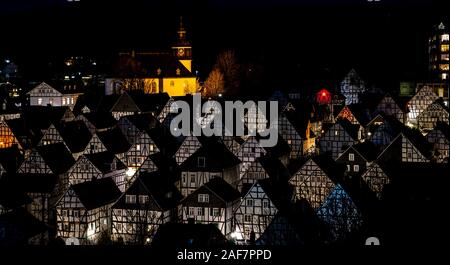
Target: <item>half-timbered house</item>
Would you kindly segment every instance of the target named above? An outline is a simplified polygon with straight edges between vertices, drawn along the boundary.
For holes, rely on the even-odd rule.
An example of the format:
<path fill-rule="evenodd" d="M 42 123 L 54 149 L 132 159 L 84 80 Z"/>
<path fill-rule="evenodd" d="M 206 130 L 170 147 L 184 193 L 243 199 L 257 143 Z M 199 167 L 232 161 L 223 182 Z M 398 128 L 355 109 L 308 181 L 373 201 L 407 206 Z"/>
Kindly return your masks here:
<path fill-rule="evenodd" d="M 339 120 L 339 121 L 331 125 L 331 127 L 327 129 L 320 139 L 319 142 L 321 152 L 330 152 L 334 160 L 345 150 L 350 146 L 358 142 L 362 137 L 362 130 L 360 125 L 355 125 L 346 120 Z"/>
<path fill-rule="evenodd" d="M 173 222 L 177 221 L 177 207 L 182 197 L 180 193 L 168 177 L 160 172 L 154 172 L 146 174 L 140 174 L 134 183 L 126 190 L 112 207 L 112 240 L 129 244 L 150 244 L 153 238 L 160 225 L 169 222 Z"/>
<path fill-rule="evenodd" d="M 318 217 L 327 224 L 329 225 L 331 232 L 332 239 L 337 240 L 344 239 L 362 226 L 362 216 L 358 208 L 352 199 L 339 183 L 333 188 L 330 192 L 321 205 L 316 210 Z"/>
<path fill-rule="evenodd" d="M 233 187 L 220 177 L 214 177 L 186 197 L 181 203 L 180 221 L 184 223 L 216 224 L 222 234 L 228 237 L 234 232 L 233 225 L 233 212 L 239 202 L 240 196 L 239 192 L 233 188 Z"/>
<path fill-rule="evenodd" d="M 104 178 L 72 185 L 61 198 L 56 205 L 57 221 L 57 235 L 67 242 L 72 242 L 76 241 L 82 244 L 95 244 L 100 235 L 105 234 L 110 237 L 111 219 L 111 207 L 116 200 L 120 197 L 121 193 L 111 178 Z"/>
<path fill-rule="evenodd" d="M 251 238 L 253 240 L 258 240 L 272 221 L 278 210 L 271 198 L 272 195 L 271 190 L 271 183 L 263 180 L 255 181 L 243 195 L 241 201 L 234 214 L 235 222 L 235 233 L 240 233 L 240 235 L 235 235 L 237 239 L 242 239 L 245 243 L 249 243 Z"/>
<path fill-rule="evenodd" d="M 374 117 L 378 115 L 378 114 L 389 115 L 394 117 L 398 120 L 403 123 L 405 122 L 405 113 L 401 106 L 399 106 L 392 96 L 388 93 L 381 99 L 381 100 L 377 105 L 374 110 L 372 116 Z"/>
<path fill-rule="evenodd" d="M 336 187 L 337 180 L 341 179 L 345 169 L 337 164 L 327 155 L 322 155 L 307 159 L 302 165 L 300 160 L 300 166 L 293 164 L 291 169 L 292 175 L 288 183 L 294 187 L 294 199 L 297 201 L 304 199 L 310 204 L 313 209 L 319 208 L 333 189 Z"/>
<path fill-rule="evenodd" d="M 257 141 L 256 137 L 250 136 L 243 140 L 245 141 L 241 144 L 240 148 L 236 154 L 237 158 L 242 162 L 239 166 L 239 176 L 242 177 L 248 169 L 253 162 L 258 158 L 265 155 L 267 153 L 265 149 L 260 146 L 258 141 Z"/>
<path fill-rule="evenodd" d="M 233 186 L 239 179 L 239 168 L 240 160 L 229 151 L 223 144 L 211 142 L 208 146 L 203 146 L 187 159 L 180 165 L 181 175 L 181 179 L 179 185 L 181 193 L 185 197 L 206 183 L 211 179 L 215 177 L 220 177 Z"/>
<path fill-rule="evenodd" d="M 449 132 L 449 125 L 445 123 L 441 122 L 438 122 L 435 128 L 426 135 L 426 137 L 427 141 L 433 145 L 433 150 L 435 154 L 436 160 L 438 162 L 444 162 L 448 163 L 449 153 L 449 143 L 450 139 Z"/>
<path fill-rule="evenodd" d="M 402 132 L 379 154 L 377 160 L 382 161 L 385 163 L 406 162 L 429 162 L 432 157 L 432 147 L 421 134 L 417 132 L 412 135 L 408 135 Z"/>
<path fill-rule="evenodd" d="M 66 106 L 72 108 L 75 104 L 79 95 L 83 94 L 80 90 L 75 87 L 67 87 L 59 89 L 56 89 L 44 82 L 43 82 L 37 86 L 27 93 L 29 96 L 30 106 Z"/>
<path fill-rule="evenodd" d="M 443 122 L 449 124 L 449 108 L 444 105 L 442 100 L 440 99 L 431 104 L 423 111 L 417 116 L 417 121 L 418 127 L 421 131 L 425 133 L 431 130 L 435 127 L 438 122 Z"/>
<path fill-rule="evenodd" d="M 344 79 L 340 84 L 340 90 L 341 94 L 345 97 L 345 104 L 347 105 L 359 103 L 361 95 L 366 92 L 366 87 L 364 82 L 354 69 L 351 69 L 350 71 Z"/>
<path fill-rule="evenodd" d="M 111 177 L 121 191 L 124 191 L 126 187 L 126 180 L 125 173 L 127 168 L 120 160 L 111 153 L 106 151 L 107 152 L 103 152 L 91 154 L 87 154 L 79 157 L 79 158 L 76 162 L 68 171 L 69 184 L 73 185 L 88 181 L 95 179 Z"/>
<path fill-rule="evenodd" d="M 63 143 L 58 143 L 54 144 L 41 146 L 36 147 L 20 166 L 17 171 L 18 174 L 44 174 L 42 175 L 52 174 L 56 175 L 58 179 L 55 190 L 55 197 L 60 196 L 68 186 L 68 177 L 67 172 L 75 162 L 70 152 Z"/>
<path fill-rule="evenodd" d="M 365 172 L 367 168 L 371 163 L 373 161 L 377 158 L 378 152 L 376 146 L 369 141 L 365 141 L 365 142 L 357 144 L 351 146 L 340 155 L 336 160 L 337 163 L 345 165 L 346 169 L 345 173 L 346 177 L 352 178 L 361 176 Z"/>
<path fill-rule="evenodd" d="M 409 111 L 407 114 L 407 123 L 412 124 L 417 124 L 417 118 L 421 113 L 427 109 L 429 105 L 430 105 L 438 99 L 438 95 L 434 92 L 433 88 L 428 86 L 423 86 L 423 87 L 419 89 L 415 95 L 411 98 L 407 104 L 408 109 Z"/>
<path fill-rule="evenodd" d="M 372 192 L 374 192 L 379 199 L 381 199 L 383 194 L 383 190 L 386 185 L 390 183 L 390 179 L 379 164 L 375 161 L 369 165 L 366 171 L 362 174 L 361 179 L 365 182 Z"/>

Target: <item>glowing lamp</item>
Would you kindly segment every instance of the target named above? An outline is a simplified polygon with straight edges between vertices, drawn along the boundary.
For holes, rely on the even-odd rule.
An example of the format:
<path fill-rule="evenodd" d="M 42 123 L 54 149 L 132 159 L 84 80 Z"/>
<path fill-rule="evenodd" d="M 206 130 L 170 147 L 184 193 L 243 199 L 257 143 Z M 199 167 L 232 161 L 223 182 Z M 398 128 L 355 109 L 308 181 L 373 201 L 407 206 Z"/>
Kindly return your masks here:
<path fill-rule="evenodd" d="M 130 178 L 136 173 L 136 169 L 130 167 L 130 168 L 127 169 L 125 173 L 126 173 L 126 175 Z"/>

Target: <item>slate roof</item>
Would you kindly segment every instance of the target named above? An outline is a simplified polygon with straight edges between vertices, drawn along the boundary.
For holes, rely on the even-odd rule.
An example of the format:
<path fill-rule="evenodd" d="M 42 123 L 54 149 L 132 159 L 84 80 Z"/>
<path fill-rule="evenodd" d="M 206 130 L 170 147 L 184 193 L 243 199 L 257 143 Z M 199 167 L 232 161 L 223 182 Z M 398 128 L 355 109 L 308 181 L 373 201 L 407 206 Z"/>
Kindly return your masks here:
<path fill-rule="evenodd" d="M 103 178 L 72 185 L 71 187 L 83 205 L 87 210 L 91 210 L 114 202 L 118 199 L 121 194 L 114 181 L 110 178 Z"/>
<path fill-rule="evenodd" d="M 113 127 L 117 124 L 117 120 L 114 118 L 110 112 L 89 112 L 91 113 L 86 113 L 82 114 L 97 130 L 106 129 Z"/>
<path fill-rule="evenodd" d="M 0 163 L 4 169 L 8 172 L 15 172 L 22 163 L 24 159 L 23 155 L 20 152 L 17 145 L 10 146 L 12 147 L 0 149 Z"/>
<path fill-rule="evenodd" d="M 216 194 L 216 195 L 224 201 L 228 203 L 228 202 L 232 202 L 240 198 L 240 193 L 229 184 L 222 178 L 218 177 L 215 177 L 208 182 L 204 184 L 204 187 Z"/>
<path fill-rule="evenodd" d="M 141 173 L 139 176 L 119 200 L 114 204 L 113 208 L 122 209 L 143 209 L 160 211 L 164 211 L 172 209 L 177 206 L 182 198 L 181 194 L 170 179 L 170 178 L 158 171 L 147 173 Z M 125 200 L 125 195 L 150 195 L 150 204 L 144 205 L 138 203 L 134 204 L 127 204 Z"/>
<path fill-rule="evenodd" d="M 220 143 L 212 144 L 206 146 L 202 146 L 193 154 L 182 163 L 180 167 L 182 171 L 197 171 L 216 172 L 220 172 L 227 168 L 231 167 L 236 166 L 241 162 L 233 153 L 232 154 L 226 146 Z M 205 167 L 199 167 L 198 162 L 199 157 L 205 157 Z"/>
<path fill-rule="evenodd" d="M 42 222 L 37 219 L 23 208 L 19 208 L 11 212 L 9 212 L 0 216 L 0 227 L 4 228 L 2 237 L 0 237 L 0 246 L 21 246 L 26 245 L 28 240 L 34 236 L 45 232 L 50 229 Z"/>
<path fill-rule="evenodd" d="M 49 145 L 45 145 L 36 147 L 36 149 L 41 156 L 52 171 L 53 173 L 58 175 L 66 173 L 72 166 L 75 162 L 74 158 L 70 152 L 64 144 L 65 143 L 59 142 L 61 143 L 57 143 Z"/>
<path fill-rule="evenodd" d="M 114 154 L 118 154 L 127 152 L 130 149 L 131 145 L 118 127 L 116 127 L 107 131 L 97 132 L 97 135 L 108 151 Z"/>
<path fill-rule="evenodd" d="M 107 152 L 102 152 L 90 154 L 85 154 L 84 156 L 98 169 L 104 174 L 111 172 L 112 172 L 111 167 L 112 161 L 116 158 L 116 170 L 119 170 L 126 169 L 126 167 L 113 153 L 106 151 Z"/>
<path fill-rule="evenodd" d="M 65 122 L 58 125 L 56 127 L 64 141 L 67 146 L 72 153 L 78 153 L 84 151 L 92 136 L 89 130 L 83 121 L 73 121 L 69 122 Z"/>

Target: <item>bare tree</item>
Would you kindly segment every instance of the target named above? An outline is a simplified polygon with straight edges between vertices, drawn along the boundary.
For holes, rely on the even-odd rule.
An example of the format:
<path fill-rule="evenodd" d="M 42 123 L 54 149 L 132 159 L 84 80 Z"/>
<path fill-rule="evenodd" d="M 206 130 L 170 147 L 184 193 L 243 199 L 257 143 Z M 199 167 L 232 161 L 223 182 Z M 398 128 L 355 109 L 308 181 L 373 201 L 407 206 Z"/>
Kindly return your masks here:
<path fill-rule="evenodd" d="M 234 50 L 226 50 L 220 54 L 217 58 L 216 64 L 214 68 L 218 69 L 224 76 L 224 84 L 225 90 L 227 94 L 235 94 L 238 92 L 240 85 L 240 66 L 237 61 L 237 58 Z"/>
<path fill-rule="evenodd" d="M 216 68 L 215 67 L 210 73 L 207 79 L 204 84 L 205 94 L 207 96 L 216 96 L 219 94 L 223 94 L 224 92 L 224 76 L 220 70 Z"/>

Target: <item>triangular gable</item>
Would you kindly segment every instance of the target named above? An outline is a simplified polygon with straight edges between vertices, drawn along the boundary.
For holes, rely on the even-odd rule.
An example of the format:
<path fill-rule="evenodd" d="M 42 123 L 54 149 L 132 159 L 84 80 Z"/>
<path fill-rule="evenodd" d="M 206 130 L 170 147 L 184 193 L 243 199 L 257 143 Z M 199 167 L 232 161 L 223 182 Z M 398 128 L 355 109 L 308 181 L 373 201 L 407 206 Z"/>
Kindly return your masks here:
<path fill-rule="evenodd" d="M 107 149 L 103 143 L 101 141 L 97 135 L 97 134 L 94 133 L 91 139 L 88 144 L 87 143 L 86 150 L 82 153 L 85 154 L 96 153 L 103 152 L 107 151 Z"/>
<path fill-rule="evenodd" d="M 79 158 L 73 166 L 68 170 L 69 182 L 71 184 L 76 184 L 81 182 L 88 181 L 92 180 L 93 177 L 97 178 L 101 176 L 102 174 L 100 170 L 95 167 L 95 165 L 93 165 L 91 161 L 84 156 L 80 156 Z"/>
<path fill-rule="evenodd" d="M 56 204 L 56 208 L 62 208 L 60 209 L 71 208 L 85 208 L 85 207 L 82 203 L 77 195 L 74 190 L 70 187 L 59 200 Z"/>
<path fill-rule="evenodd" d="M 37 150 L 34 150 L 25 160 L 21 165 L 17 171 L 18 173 L 31 174 L 53 174 L 52 170 L 49 167 Z"/>
<path fill-rule="evenodd" d="M 171 113 L 171 109 L 174 113 L 176 108 L 177 107 L 175 103 L 174 105 L 174 101 L 173 98 L 169 98 L 168 102 L 165 105 L 162 110 L 157 117 L 157 119 L 160 123 L 164 123 L 163 122 L 169 113 Z"/>
<path fill-rule="evenodd" d="M 378 198 L 381 198 L 382 192 L 386 184 L 390 183 L 390 179 L 389 178 L 378 164 L 374 162 L 368 167 L 366 171 L 361 177 L 372 191 L 376 194 Z"/>
<path fill-rule="evenodd" d="M 140 112 L 140 110 L 136 104 L 133 100 L 129 95 L 128 93 L 124 92 L 119 98 L 112 108 L 111 107 L 111 112 Z"/>
<path fill-rule="evenodd" d="M 62 94 L 56 89 L 44 82 L 41 83 L 32 89 L 26 94 L 31 95 L 38 95 L 45 94 L 51 96 L 61 96 Z"/>
<path fill-rule="evenodd" d="M 59 132 L 53 124 L 51 124 L 44 134 L 40 141 L 39 140 L 38 146 L 41 146 L 47 144 L 52 144 L 62 142 L 64 143 L 64 141 Z"/>
<path fill-rule="evenodd" d="M 352 124 L 356 124 L 360 125 L 360 123 L 356 118 L 355 116 L 349 108 L 348 106 L 344 106 L 341 110 L 336 117 L 336 119 L 341 118 L 341 119 L 345 119 L 352 123 Z"/>
<path fill-rule="evenodd" d="M 202 146 L 197 137 L 191 135 L 186 137 L 174 156 L 178 165 L 180 165 L 188 158 L 193 154 Z"/>
<path fill-rule="evenodd" d="M 0 148 L 7 148 L 11 147 L 14 144 L 19 144 L 19 146 L 21 146 L 19 142 L 10 128 L 4 121 L 0 121 Z"/>
<path fill-rule="evenodd" d="M 226 146 L 229 151 L 235 155 L 237 155 L 238 152 L 240 148 L 240 144 L 235 140 L 234 136 L 229 136 L 223 135 L 225 136 L 221 136 L 222 141 L 225 146 Z"/>
<path fill-rule="evenodd" d="M 414 145 L 410 140 L 401 133 L 383 150 L 383 152 L 378 156 L 377 160 L 382 159 L 380 160 L 387 161 L 392 160 L 390 161 L 401 159 L 400 162 L 430 162 Z"/>
<path fill-rule="evenodd" d="M 309 159 L 292 177 L 288 182 L 295 187 L 296 198 L 299 202 L 302 198 L 306 199 L 313 208 L 316 209 L 320 206 L 331 191 L 335 186 L 335 184 L 321 168 L 317 164 L 313 159 Z"/>
<path fill-rule="evenodd" d="M 339 183 L 330 193 L 322 205 L 316 211 L 317 216 L 323 221 L 325 222 L 330 226 L 332 234 L 335 238 L 335 239 L 345 237 L 348 233 L 362 225 L 362 217 L 357 207 L 353 201 L 350 197 L 345 191 Z"/>
<path fill-rule="evenodd" d="M 390 94 L 386 94 L 379 103 L 375 109 L 374 114 L 376 115 L 380 113 L 383 113 L 387 115 L 391 115 L 395 117 L 400 121 L 403 122 L 404 114 L 404 113 L 400 107 L 395 101 L 391 95 Z"/>

